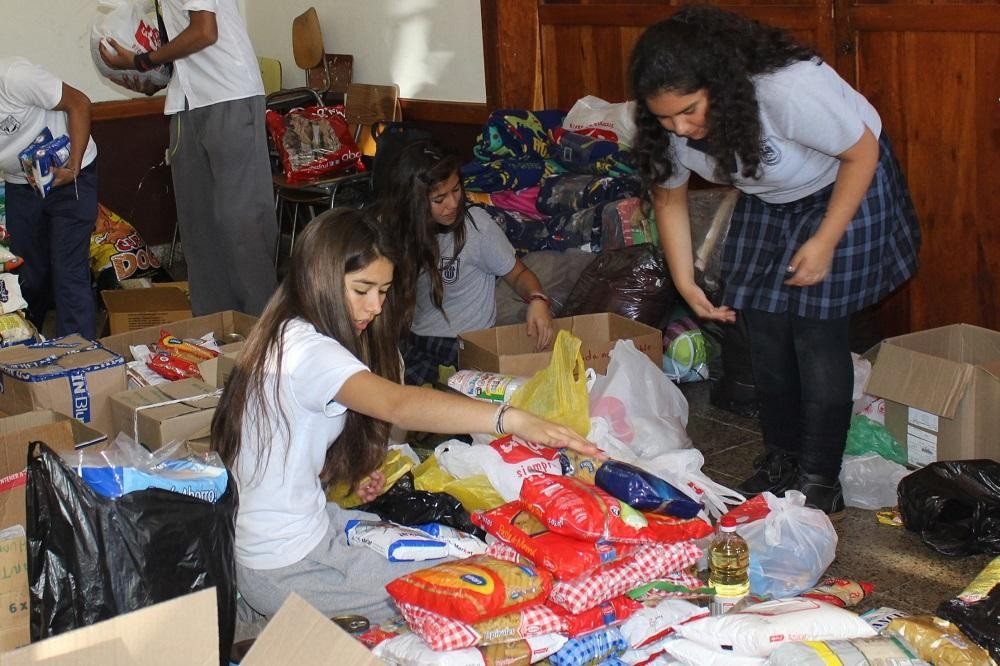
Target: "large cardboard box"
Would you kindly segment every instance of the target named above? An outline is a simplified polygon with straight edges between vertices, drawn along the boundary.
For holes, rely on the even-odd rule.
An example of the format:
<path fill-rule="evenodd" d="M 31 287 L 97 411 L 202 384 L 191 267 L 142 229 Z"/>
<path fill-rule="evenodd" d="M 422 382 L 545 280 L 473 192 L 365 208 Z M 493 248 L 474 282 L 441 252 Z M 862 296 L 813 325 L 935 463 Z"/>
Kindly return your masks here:
<path fill-rule="evenodd" d="M 516 324 L 463 333 L 459 335 L 459 364 L 461 368 L 495 372 L 514 375 L 529 376 L 548 366 L 552 351 L 534 352 L 534 339 L 527 336 L 527 324 Z M 582 341 L 581 352 L 585 365 L 600 373 L 606 373 L 611 351 L 616 341 L 621 339 L 632 340 L 639 351 L 647 355 L 658 367 L 662 365 L 663 353 L 662 332 L 655 328 L 616 314 L 600 313 L 554 319 L 556 330 L 567 330 Z"/>
<path fill-rule="evenodd" d="M 9 414 L 18 414 L 39 409 L 51 409 L 76 418 L 104 433 L 110 433 L 111 427 L 110 395 L 126 388 L 124 360 L 121 356 L 94 342 L 77 335 L 71 335 L 31 345 L 10 347 L 0 350 L 0 410 Z"/>
<path fill-rule="evenodd" d="M 113 421 L 116 431 L 126 433 L 151 450 L 155 450 L 173 441 L 186 439 L 209 426 L 219 401 L 219 391 L 212 385 L 197 379 L 185 379 L 177 381 L 120 392 L 111 397 Z"/>
<path fill-rule="evenodd" d="M 990 458 L 1000 461 L 1000 332 L 965 324 L 956 324 L 886 339 L 878 345 L 866 393 L 886 400 L 885 426 L 895 438 L 906 445 L 909 464 L 920 466 L 939 460 Z"/>
<path fill-rule="evenodd" d="M 0 666 L 26 666 L 36 664 L 48 666 L 76 666 L 95 664 L 111 666 L 139 665 L 146 666 L 218 666 L 219 656 L 216 593 L 213 588 L 180 597 L 67 633 L 0 655 Z M 348 664 L 360 666 L 384 666 L 384 662 L 297 595 L 292 594 L 279 609 L 241 661 L 241 666 L 273 666 L 277 664 L 294 664 L 298 666 L 326 666 L 330 664 Z"/>
<path fill-rule="evenodd" d="M 154 326 L 162 326 L 178 320 L 190 319 L 192 315 L 190 302 L 186 291 L 171 283 L 171 286 L 154 286 L 146 288 L 113 290 L 105 290 L 101 292 L 108 316 L 109 330 L 112 335 Z"/>
<path fill-rule="evenodd" d="M 48 410 L 42 410 L 0 419 L 0 530 L 17 525 L 24 527 L 26 520 L 25 492 L 27 455 L 30 441 L 41 441 L 58 451 L 68 451 L 106 441 L 103 434 L 70 417 Z M 28 587 L 25 537 L 21 535 L 0 540 L 0 651 L 9 650 L 27 643 L 29 639 Z"/>
<path fill-rule="evenodd" d="M 225 344 L 229 344 L 246 338 L 252 330 L 257 321 L 256 317 L 236 311 L 225 311 L 218 313 L 174 321 L 161 328 L 170 332 L 173 336 L 187 339 L 198 338 L 208 333 L 213 333 L 217 340 Z M 161 326 L 154 326 L 105 337 L 99 340 L 105 347 L 123 356 L 127 362 L 133 360 L 129 346 L 155 344 L 160 338 Z"/>

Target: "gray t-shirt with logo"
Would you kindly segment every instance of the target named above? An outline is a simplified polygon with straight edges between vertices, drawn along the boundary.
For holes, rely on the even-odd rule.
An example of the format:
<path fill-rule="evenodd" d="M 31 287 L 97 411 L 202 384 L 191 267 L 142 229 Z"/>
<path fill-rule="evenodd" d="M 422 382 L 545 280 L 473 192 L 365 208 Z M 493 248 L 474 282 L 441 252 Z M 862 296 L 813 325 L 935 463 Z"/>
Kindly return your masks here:
<path fill-rule="evenodd" d="M 881 118 L 867 99 L 848 84 L 829 65 L 812 60 L 798 62 L 773 73 L 756 77 L 754 81 L 761 114 L 763 148 L 760 178 L 754 179 L 735 174 L 733 185 L 745 193 L 755 195 L 766 202 L 777 204 L 792 202 L 814 193 L 834 182 L 839 166 L 838 156 L 861 138 L 865 125 L 877 139 L 881 131 Z M 659 185 L 669 189 L 686 183 L 692 170 L 710 182 L 719 182 L 714 174 L 716 161 L 703 152 L 688 145 L 687 139 L 671 134 L 675 173 Z"/>
<path fill-rule="evenodd" d="M 452 233 L 438 235 L 440 254 L 439 269 L 442 273 L 444 314 L 431 301 L 431 280 L 422 272 L 418 279 L 416 306 L 411 332 L 421 336 L 455 337 L 462 332 L 493 327 L 496 317 L 495 287 L 497 278 L 513 270 L 516 260 L 514 249 L 501 228 L 480 208 L 470 207 L 465 223 L 466 238 L 460 256 L 454 257 L 454 237 Z"/>

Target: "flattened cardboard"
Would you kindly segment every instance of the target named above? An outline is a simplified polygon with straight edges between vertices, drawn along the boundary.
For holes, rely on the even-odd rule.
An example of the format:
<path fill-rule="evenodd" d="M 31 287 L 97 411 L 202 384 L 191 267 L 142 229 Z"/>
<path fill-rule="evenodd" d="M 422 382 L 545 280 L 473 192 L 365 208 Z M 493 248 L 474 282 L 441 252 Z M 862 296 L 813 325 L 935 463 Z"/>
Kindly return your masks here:
<path fill-rule="evenodd" d="M 67 452 L 105 441 L 104 435 L 76 420 L 48 409 L 0 419 L 0 530 L 16 525 L 25 526 L 25 471 L 29 442 L 41 440 L 57 451 Z M 29 640 L 28 588 L 26 542 L 23 536 L 0 540 L 0 651 L 8 650 L 27 644 Z"/>
<path fill-rule="evenodd" d="M 1000 332 L 965 324 L 956 324 L 887 339 L 878 345 L 877 350 L 865 356 L 874 357 L 872 372 L 865 389 L 867 394 L 886 399 L 885 425 L 891 434 L 907 447 L 908 462 L 919 467 L 938 460 L 989 458 L 1000 459 L 1000 358 Z"/>
<path fill-rule="evenodd" d="M 111 432 L 110 396 L 126 387 L 124 361 L 122 357 L 99 344 L 77 335 L 70 335 L 37 344 L 0 349 L 0 410 L 10 414 L 18 414 L 41 409 L 52 409 L 78 419 L 105 433 Z"/>
<path fill-rule="evenodd" d="M 226 344 L 238 341 L 233 336 L 245 339 L 253 329 L 258 318 L 243 313 L 230 310 L 213 314 L 175 321 L 162 328 L 176 337 L 188 339 L 198 338 L 210 332 L 220 341 Z M 154 326 L 102 338 L 98 341 L 107 348 L 124 357 L 126 361 L 133 361 L 129 346 L 155 344 L 160 338 L 161 326 Z"/>
<path fill-rule="evenodd" d="M 534 339 L 528 336 L 526 323 L 467 332 L 459 334 L 459 364 L 461 368 L 495 372 L 514 375 L 530 376 L 549 365 L 551 349 L 541 352 L 534 352 Z M 662 332 L 652 327 L 613 313 L 600 313 L 553 319 L 556 330 L 567 330 L 582 340 L 581 353 L 585 365 L 600 373 L 606 373 L 611 351 L 618 339 L 632 340 L 638 350 L 646 355 L 659 367 L 662 363 L 663 348 Z"/>
<path fill-rule="evenodd" d="M 298 666 L 326 666 L 333 663 L 357 666 L 384 666 L 385 662 L 373 655 L 364 645 L 357 641 L 300 597 L 293 592 L 269 622 L 241 662 L 241 666 L 272 666 L 276 664 L 294 664 Z"/>
<path fill-rule="evenodd" d="M 112 413 L 115 430 L 128 434 L 142 444 L 153 450 L 157 449 L 175 440 L 185 440 L 210 424 L 219 400 L 215 387 L 199 379 L 187 379 L 119 392 L 111 397 Z"/>
<path fill-rule="evenodd" d="M 144 666 L 219 666 L 216 594 L 215 589 L 211 588 L 180 597 L 53 637 L 0 656 L 0 666 L 24 666 L 42 664 L 46 666 L 78 666 L 82 665 L 129 666 L 140 664 Z M 294 663 L 279 661 L 271 663 Z"/>
<path fill-rule="evenodd" d="M 189 297 L 185 291 L 175 286 L 157 286 L 139 289 L 103 290 L 101 295 L 107 310 L 110 334 L 114 335 L 148 327 L 161 326 L 175 321 L 189 319 L 192 315 Z"/>

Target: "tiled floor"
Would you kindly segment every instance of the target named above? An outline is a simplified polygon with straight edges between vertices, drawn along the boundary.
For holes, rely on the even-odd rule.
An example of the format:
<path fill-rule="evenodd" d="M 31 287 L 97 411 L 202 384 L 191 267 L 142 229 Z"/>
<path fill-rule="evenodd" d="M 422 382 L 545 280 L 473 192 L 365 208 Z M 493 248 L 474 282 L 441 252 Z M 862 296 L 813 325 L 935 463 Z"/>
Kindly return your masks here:
<path fill-rule="evenodd" d="M 876 591 L 856 608 L 859 612 L 886 605 L 910 613 L 932 613 L 940 602 L 956 595 L 992 559 L 986 555 L 952 558 L 938 554 L 922 543 L 918 535 L 901 528 L 878 524 L 872 511 L 848 508 L 842 520 L 834 523 L 839 537 L 837 557 L 827 571 L 828 575 L 873 583 Z M 738 416 L 709 404 L 709 383 L 682 385 L 690 410 L 688 433 L 705 458 L 704 472 L 716 482 L 733 487 L 752 472 L 752 461 L 761 451 L 761 436 L 756 421 Z"/>

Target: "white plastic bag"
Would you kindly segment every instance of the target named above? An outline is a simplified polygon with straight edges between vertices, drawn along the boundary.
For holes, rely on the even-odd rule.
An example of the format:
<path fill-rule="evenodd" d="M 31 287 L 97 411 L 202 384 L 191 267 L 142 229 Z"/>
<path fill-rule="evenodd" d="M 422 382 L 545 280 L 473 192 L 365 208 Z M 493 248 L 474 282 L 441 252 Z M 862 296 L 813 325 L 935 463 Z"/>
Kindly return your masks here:
<path fill-rule="evenodd" d="M 828 516 L 820 510 L 805 507 L 805 497 L 800 491 L 788 490 L 781 499 L 768 492 L 763 494 L 770 512 L 762 518 L 739 526 L 736 531 L 747 541 L 750 552 L 750 584 L 752 594 L 780 599 L 798 595 L 813 587 L 835 558 L 838 536 Z"/>
<path fill-rule="evenodd" d="M 132 70 L 113 70 L 106 65 L 100 55 L 99 46 L 103 38 L 112 37 L 124 47 L 136 53 L 152 52 L 162 45 L 153 0 L 98 0 L 99 13 L 92 26 L 90 44 L 93 61 L 101 74 L 113 82 L 134 91 L 150 95 L 167 86 L 171 77 L 170 68 L 161 65 L 144 72 Z"/>
<path fill-rule="evenodd" d="M 619 340 L 613 348 L 606 375 L 598 375 L 590 391 L 590 416 L 604 417 L 612 425 L 612 434 L 630 447 L 648 450 L 654 443 L 659 450 L 690 448 L 692 443 L 686 431 L 688 416 L 688 403 L 681 390 L 668 379 L 660 367 L 637 349 L 631 340 Z"/>
<path fill-rule="evenodd" d="M 565 117 L 562 124 L 563 128 L 577 132 L 590 129 L 604 130 L 614 135 L 613 140 L 625 146 L 630 146 L 636 132 L 635 119 L 636 101 L 631 101 L 620 103 L 610 103 L 598 97 L 589 95 L 577 100 Z"/>
<path fill-rule="evenodd" d="M 434 454 L 443 470 L 458 479 L 485 474 L 493 488 L 507 501 L 518 500 L 523 479 L 529 475 L 541 473 L 559 475 L 563 474 L 558 450 L 523 442 L 512 438 L 502 438 L 487 444 L 466 444 L 458 440 L 450 440 L 439 445 L 435 450 Z"/>
<path fill-rule="evenodd" d="M 875 453 L 865 455 L 844 457 L 840 476 L 840 480 L 843 490 L 844 501 L 847 506 L 873 510 L 894 506 L 898 503 L 897 488 L 899 481 L 909 473 L 906 467 L 895 462 L 886 459 Z"/>

